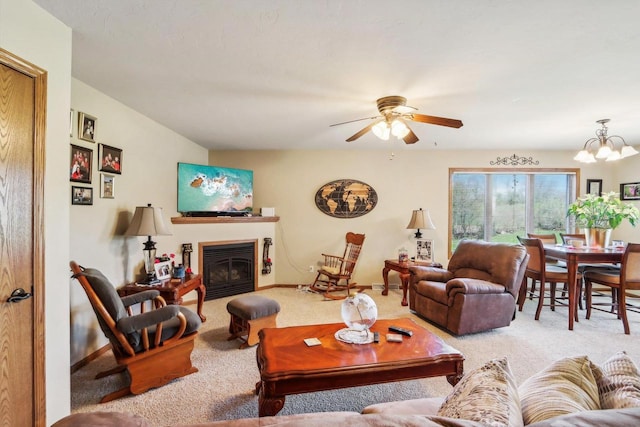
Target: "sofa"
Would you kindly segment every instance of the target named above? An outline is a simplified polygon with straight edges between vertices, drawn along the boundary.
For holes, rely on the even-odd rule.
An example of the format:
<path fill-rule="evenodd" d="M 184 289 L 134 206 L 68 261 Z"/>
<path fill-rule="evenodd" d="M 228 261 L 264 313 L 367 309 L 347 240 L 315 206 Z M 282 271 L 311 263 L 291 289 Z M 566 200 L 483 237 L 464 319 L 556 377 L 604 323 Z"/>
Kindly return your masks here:
<path fill-rule="evenodd" d="M 427 398 L 381 403 L 368 406 L 361 412 L 327 412 L 217 421 L 198 424 L 180 425 L 184 427 L 204 427 L 227 426 L 246 427 L 261 426 L 384 426 L 465 427 L 478 426 L 524 426 L 541 427 L 564 426 L 640 426 L 640 375 L 634 361 L 622 350 L 615 354 L 601 366 L 595 364 L 586 356 L 567 357 L 553 363 L 517 386 L 506 358 L 493 359 L 466 374 L 447 397 L 439 398 Z M 53 427 L 99 426 L 148 427 L 154 426 L 145 419 L 134 414 L 96 412 L 73 414 L 55 423 Z"/>
<path fill-rule="evenodd" d="M 515 315 L 516 304 L 529 257 L 524 246 L 473 240 L 461 240 L 454 252 L 446 269 L 433 267 L 419 266 L 410 266 L 409 297 L 409 308 L 423 318 L 457 335 L 463 335 L 508 326 Z"/>

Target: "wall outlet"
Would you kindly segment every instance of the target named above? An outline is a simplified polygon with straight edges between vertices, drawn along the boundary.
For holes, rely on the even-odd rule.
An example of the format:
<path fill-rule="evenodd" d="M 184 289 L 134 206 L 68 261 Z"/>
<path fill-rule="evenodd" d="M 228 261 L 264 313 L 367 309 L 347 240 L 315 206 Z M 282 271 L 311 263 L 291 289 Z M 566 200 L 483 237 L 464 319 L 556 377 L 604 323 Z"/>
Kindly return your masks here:
<path fill-rule="evenodd" d="M 314 271 L 314 267 L 313 265 L 309 265 L 308 268 L 308 272 L 313 273 Z"/>

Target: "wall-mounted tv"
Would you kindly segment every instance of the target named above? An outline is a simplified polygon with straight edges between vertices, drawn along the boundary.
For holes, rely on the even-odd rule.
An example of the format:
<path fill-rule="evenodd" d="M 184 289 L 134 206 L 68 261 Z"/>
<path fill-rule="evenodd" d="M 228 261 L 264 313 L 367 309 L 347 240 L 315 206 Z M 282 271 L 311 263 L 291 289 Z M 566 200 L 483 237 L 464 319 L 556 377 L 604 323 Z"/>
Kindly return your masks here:
<path fill-rule="evenodd" d="M 178 169 L 177 210 L 186 216 L 244 215 L 252 212 L 253 204 L 253 171 L 249 170 L 185 163 L 178 163 Z"/>

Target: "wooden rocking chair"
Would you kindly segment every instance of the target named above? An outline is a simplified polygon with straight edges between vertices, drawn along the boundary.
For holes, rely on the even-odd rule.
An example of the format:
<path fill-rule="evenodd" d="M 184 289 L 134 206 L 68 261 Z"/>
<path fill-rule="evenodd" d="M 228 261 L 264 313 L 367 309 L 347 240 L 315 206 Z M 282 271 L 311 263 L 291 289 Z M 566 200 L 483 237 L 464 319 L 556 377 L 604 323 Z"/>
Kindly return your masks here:
<path fill-rule="evenodd" d="M 355 267 L 365 238 L 365 234 L 356 234 L 349 231 L 346 235 L 346 245 L 344 253 L 342 257 L 333 255 L 323 254 L 324 260 L 324 265 L 319 269 L 315 280 L 310 289 L 313 291 L 321 293 L 327 298 L 332 299 L 343 299 L 348 296 L 352 285 L 350 285 L 351 276 Z M 344 292 L 342 295 L 337 295 L 336 292 Z"/>
<path fill-rule="evenodd" d="M 80 267 L 76 262 L 70 261 L 73 278 L 78 280 L 84 289 L 95 313 L 102 330 L 109 340 L 118 366 L 114 368 L 96 375 L 96 379 L 125 371 L 129 373 L 130 382 L 128 386 L 122 389 L 108 394 L 102 398 L 101 404 L 131 394 L 140 394 L 151 388 L 162 386 L 175 379 L 199 371 L 192 365 L 190 357 L 201 321 L 198 315 L 189 309 L 176 305 L 167 305 L 157 290 L 152 289 L 129 296 L 119 297 L 114 287 L 99 270 Z M 132 315 L 132 306 L 140 303 L 140 314 Z M 152 301 L 152 310 L 147 311 L 145 301 Z"/>

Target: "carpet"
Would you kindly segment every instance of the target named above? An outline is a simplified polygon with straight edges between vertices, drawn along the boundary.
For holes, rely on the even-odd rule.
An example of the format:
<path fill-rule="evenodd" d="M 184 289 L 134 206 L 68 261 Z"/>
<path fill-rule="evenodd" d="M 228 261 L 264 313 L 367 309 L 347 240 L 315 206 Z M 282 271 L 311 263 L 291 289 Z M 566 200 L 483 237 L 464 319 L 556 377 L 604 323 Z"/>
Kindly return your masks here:
<path fill-rule="evenodd" d="M 95 380 L 95 374 L 114 366 L 115 360 L 109 351 L 71 375 L 71 412 L 110 411 L 130 412 L 143 416 L 156 425 L 173 425 L 258 416 L 257 397 L 253 392 L 259 375 L 255 359 L 255 347 L 239 350 L 239 341 L 227 341 L 229 316 L 226 310 L 226 303 L 234 296 L 205 302 L 203 312 L 207 318 L 195 343 L 192 360 L 199 372 L 173 381 L 166 385 L 137 396 L 129 396 L 103 404 L 98 403 L 102 396 L 124 386 L 127 375 L 121 374 Z M 492 358 L 507 356 L 518 384 L 561 357 L 587 355 L 596 363 L 601 363 L 620 350 L 626 350 L 636 363 L 640 362 L 640 342 L 634 334 L 640 333 L 640 314 L 629 313 L 632 334 L 628 336 L 623 333 L 622 322 L 612 315 L 594 311 L 590 320 L 584 320 L 584 309 L 579 312 L 580 320 L 571 332 L 567 328 L 567 307 L 558 307 L 555 312 L 545 307 L 538 322 L 534 320 L 535 302 L 527 300 L 523 312 L 518 312 L 511 326 L 477 334 L 455 337 L 423 320 L 400 305 L 401 290 L 391 290 L 386 298 L 377 290 L 366 290 L 378 306 L 379 318 L 409 317 L 437 335 L 465 355 L 465 371 L 470 371 Z M 288 396 L 280 415 L 310 412 L 337 411 L 360 411 L 367 405 L 381 402 L 447 395 L 452 389 L 444 377 L 425 379 Z M 320 295 L 291 288 L 271 288 L 258 294 L 277 300 L 282 308 L 277 320 L 280 326 L 341 322 L 340 309 L 341 301 L 326 300 Z"/>

